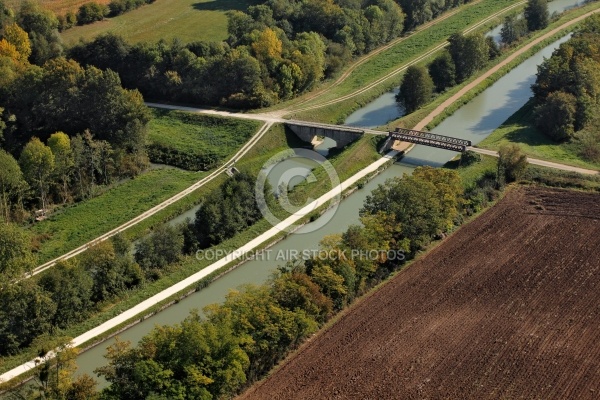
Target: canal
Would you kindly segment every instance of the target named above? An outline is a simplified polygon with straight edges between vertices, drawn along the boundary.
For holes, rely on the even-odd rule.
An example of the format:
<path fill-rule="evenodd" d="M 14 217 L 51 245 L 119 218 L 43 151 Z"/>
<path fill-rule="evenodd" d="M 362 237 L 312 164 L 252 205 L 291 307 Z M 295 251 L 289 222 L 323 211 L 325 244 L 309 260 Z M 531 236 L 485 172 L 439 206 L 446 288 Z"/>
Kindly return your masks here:
<path fill-rule="evenodd" d="M 565 37 L 551 44 L 524 62 L 455 113 L 433 130 L 437 133 L 468 139 L 476 143 L 482 140 L 488 135 L 513 113 L 526 103 L 530 96 L 530 86 L 534 80 L 538 65 L 570 36 Z M 308 224 L 271 248 L 271 254 L 293 250 L 316 249 L 321 239 L 327 235 L 344 231 L 349 225 L 359 223 L 358 212 L 368 194 L 386 179 L 411 172 L 418 165 L 440 166 L 453 157 L 455 153 L 443 150 L 420 146 L 416 146 L 400 163 L 396 163 L 341 202 L 338 208 L 328 212 L 335 215 L 324 215 L 320 218 L 331 218 L 328 223 L 315 230 Z M 229 290 L 248 283 L 260 284 L 265 281 L 282 261 L 272 260 L 254 260 L 245 263 L 206 287 L 176 304 L 121 333 L 119 338 L 136 343 L 156 325 L 173 324 L 180 322 L 186 317 L 191 309 L 200 309 L 209 304 L 222 302 Z M 378 113 L 378 109 L 389 110 L 389 101 L 380 101 L 374 105 L 377 100 L 361 109 L 367 111 L 361 116 L 350 116 L 347 122 L 357 124 L 362 119 L 367 126 L 386 125 L 390 119 L 388 111 Z M 79 373 L 86 373 L 95 376 L 92 371 L 105 363 L 103 356 L 112 339 L 83 353 L 78 357 Z M 320 224 L 318 219 L 311 224 Z M 192 211 L 188 216 L 194 216 Z"/>

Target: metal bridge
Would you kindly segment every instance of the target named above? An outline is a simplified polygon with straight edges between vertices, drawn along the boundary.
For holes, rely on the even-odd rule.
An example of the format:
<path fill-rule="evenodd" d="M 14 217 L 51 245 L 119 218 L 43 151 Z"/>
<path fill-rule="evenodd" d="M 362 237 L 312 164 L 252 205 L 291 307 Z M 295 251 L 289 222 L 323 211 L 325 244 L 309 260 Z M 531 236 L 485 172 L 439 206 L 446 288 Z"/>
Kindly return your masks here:
<path fill-rule="evenodd" d="M 388 133 L 389 138 L 406 142 L 414 143 L 459 152 L 464 152 L 472 145 L 471 141 L 437 134 L 401 128 L 396 128 L 395 131 L 389 132 Z"/>

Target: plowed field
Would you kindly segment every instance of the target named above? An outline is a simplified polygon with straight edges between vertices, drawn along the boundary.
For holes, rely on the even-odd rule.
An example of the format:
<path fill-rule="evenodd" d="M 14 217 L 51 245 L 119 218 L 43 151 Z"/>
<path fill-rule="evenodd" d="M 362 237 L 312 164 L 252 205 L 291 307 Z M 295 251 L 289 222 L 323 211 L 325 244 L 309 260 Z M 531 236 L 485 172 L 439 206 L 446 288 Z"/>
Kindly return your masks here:
<path fill-rule="evenodd" d="M 600 399 L 600 195 L 541 188 L 520 188 L 510 191 L 500 203 L 452 236 L 427 255 L 399 274 L 375 293 L 358 304 L 325 332 L 314 337 L 267 379 L 246 392 L 243 399 L 488 399 Z"/>

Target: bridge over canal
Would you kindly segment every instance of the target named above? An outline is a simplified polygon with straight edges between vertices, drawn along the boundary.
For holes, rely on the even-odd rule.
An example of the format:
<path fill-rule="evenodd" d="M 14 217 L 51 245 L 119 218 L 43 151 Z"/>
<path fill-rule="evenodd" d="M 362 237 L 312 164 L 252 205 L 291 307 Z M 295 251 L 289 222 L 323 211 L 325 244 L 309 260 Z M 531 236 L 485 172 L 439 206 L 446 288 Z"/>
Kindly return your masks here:
<path fill-rule="evenodd" d="M 471 145 L 471 141 L 461 139 L 422 131 L 400 128 L 390 132 L 385 132 L 342 125 L 336 125 L 294 120 L 286 120 L 285 123 L 300 139 L 306 142 L 311 143 L 317 135 L 330 138 L 336 141 L 336 148 L 342 148 L 357 140 L 366 133 L 388 137 L 380 152 L 385 152 L 390 150 L 395 140 L 412 143 L 454 151 L 459 152 L 465 152 Z"/>

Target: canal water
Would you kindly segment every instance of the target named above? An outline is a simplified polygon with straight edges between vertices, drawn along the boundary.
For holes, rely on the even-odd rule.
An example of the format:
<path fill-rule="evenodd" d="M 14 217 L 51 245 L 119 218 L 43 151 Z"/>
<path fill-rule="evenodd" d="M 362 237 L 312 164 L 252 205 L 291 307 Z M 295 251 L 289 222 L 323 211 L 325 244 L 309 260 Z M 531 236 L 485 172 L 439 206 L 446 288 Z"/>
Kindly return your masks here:
<path fill-rule="evenodd" d="M 273 246 L 264 258 L 247 262 L 214 282 L 207 287 L 139 324 L 132 327 L 119 335 L 121 339 L 136 343 L 156 325 L 173 324 L 180 322 L 186 317 L 191 309 L 200 309 L 209 304 L 222 302 L 229 291 L 241 285 L 250 283 L 259 284 L 267 280 L 277 266 L 285 264 L 285 256 L 292 250 L 300 252 L 306 249 L 317 249 L 319 243 L 325 235 L 343 232 L 348 226 L 359 222 L 358 213 L 366 197 L 379 184 L 392 177 L 410 174 L 417 165 L 441 165 L 453 157 L 455 153 L 443 150 L 420 146 L 416 146 L 401 162 L 393 165 L 340 203 L 339 207 L 328 212 L 334 215 L 328 223 L 313 231 L 315 224 L 319 224 L 320 219 L 304 227 L 284 240 Z M 538 64 L 551 55 L 552 51 L 569 38 L 565 37 L 548 46 L 516 68 L 440 124 L 433 132 L 472 140 L 475 144 L 483 139 L 496 128 L 509 116 L 526 103 L 530 96 L 530 85 L 534 80 Z M 93 370 L 105 363 L 103 356 L 112 339 L 80 355 L 77 360 L 79 367 L 78 373 L 87 373 L 94 376 Z M 379 121 L 370 120 L 370 126 L 383 125 L 388 122 L 388 115 L 382 113 Z M 372 114 L 378 110 L 370 104 L 365 107 Z M 279 254 L 283 254 L 283 259 L 275 259 Z M 379 102 L 379 107 L 386 108 L 385 104 Z M 332 215 L 324 215 L 320 218 L 328 218 Z"/>
<path fill-rule="evenodd" d="M 548 3 L 548 8 L 550 16 L 554 14 L 560 14 L 565 11 L 582 5 L 584 4 L 584 0 L 553 0 Z M 501 42 L 501 31 L 503 27 L 503 23 L 486 34 L 486 36 L 493 37 L 497 44 Z M 523 17 L 523 14 L 520 14 L 520 17 Z"/>

